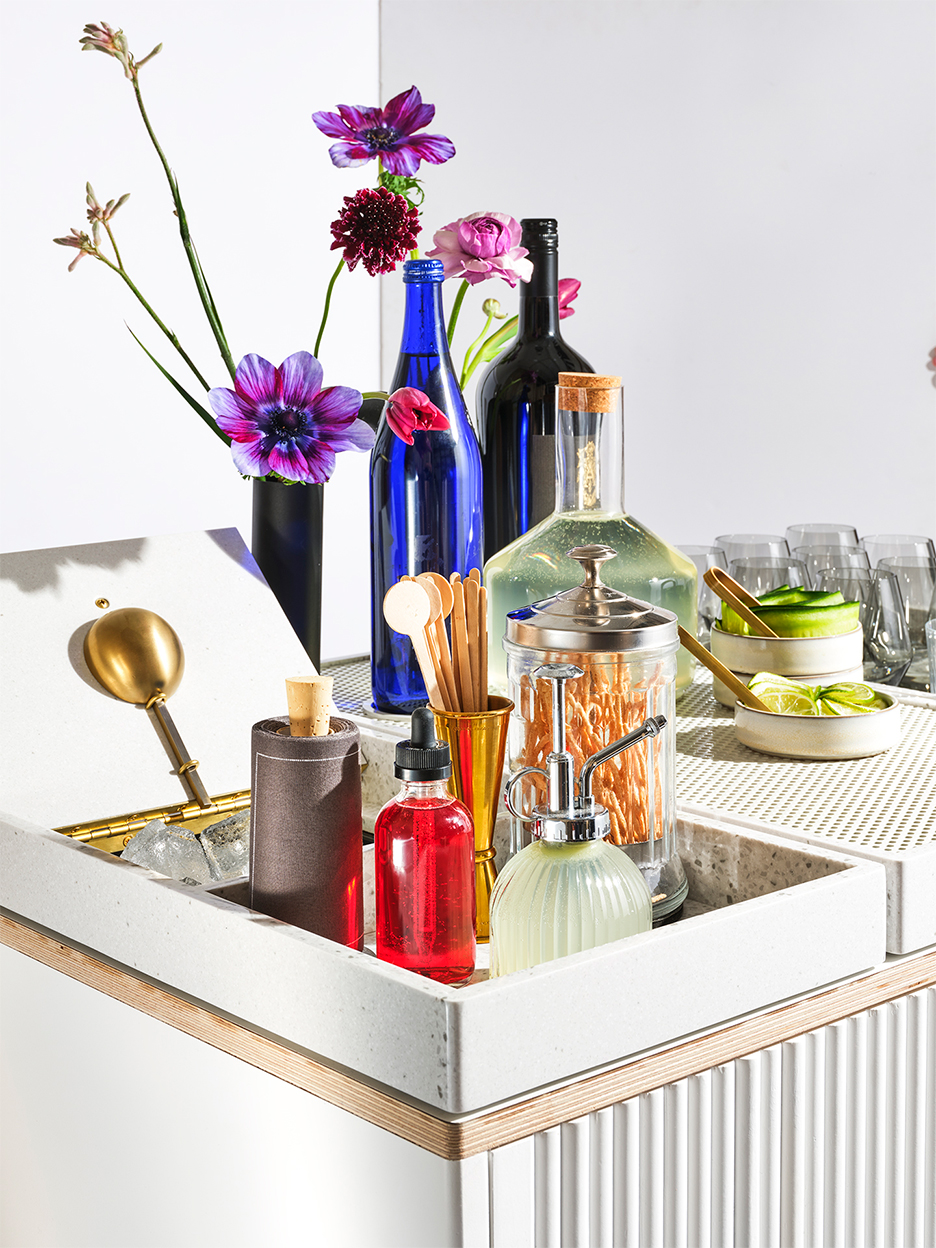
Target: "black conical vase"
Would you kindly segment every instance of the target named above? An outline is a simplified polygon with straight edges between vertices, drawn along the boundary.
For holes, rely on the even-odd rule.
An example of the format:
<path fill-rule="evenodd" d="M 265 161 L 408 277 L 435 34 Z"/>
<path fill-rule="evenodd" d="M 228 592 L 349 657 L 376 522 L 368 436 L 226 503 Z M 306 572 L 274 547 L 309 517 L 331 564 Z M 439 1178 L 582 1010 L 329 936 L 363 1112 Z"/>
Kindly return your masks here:
<path fill-rule="evenodd" d="M 258 478 L 253 481 L 252 514 L 252 553 L 262 573 L 318 672 L 321 666 L 321 624 L 324 485 L 318 484 L 291 484 Z"/>

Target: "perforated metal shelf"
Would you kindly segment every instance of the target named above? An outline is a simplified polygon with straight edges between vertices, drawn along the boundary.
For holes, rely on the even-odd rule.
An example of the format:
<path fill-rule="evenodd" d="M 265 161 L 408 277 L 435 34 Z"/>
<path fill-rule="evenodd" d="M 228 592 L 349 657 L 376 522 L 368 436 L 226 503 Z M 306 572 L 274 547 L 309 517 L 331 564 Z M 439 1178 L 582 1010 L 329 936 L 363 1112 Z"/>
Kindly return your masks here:
<path fill-rule="evenodd" d="M 797 830 L 847 846 L 893 854 L 936 843 L 936 699 L 898 689 L 889 691 L 901 701 L 902 741 L 884 754 L 863 759 L 824 762 L 773 757 L 750 749 L 737 741 L 733 727 L 733 712 L 714 701 L 710 674 L 698 670 L 694 683 L 677 702 L 677 790 L 679 802 L 715 810 L 782 829 Z M 322 670 L 333 677 L 336 706 L 352 714 L 370 714 L 370 661 L 364 656 L 327 663 Z"/>
<path fill-rule="evenodd" d="M 717 810 L 777 827 L 824 837 L 838 845 L 893 854 L 936 843 L 936 708 L 923 705 L 927 698 L 909 691 L 890 690 L 901 702 L 902 742 L 885 753 L 868 758 L 842 761 L 795 760 L 765 755 L 740 744 L 734 735 L 733 712 L 714 701 L 710 676 L 700 675 L 677 703 L 677 789 L 679 802 Z"/>

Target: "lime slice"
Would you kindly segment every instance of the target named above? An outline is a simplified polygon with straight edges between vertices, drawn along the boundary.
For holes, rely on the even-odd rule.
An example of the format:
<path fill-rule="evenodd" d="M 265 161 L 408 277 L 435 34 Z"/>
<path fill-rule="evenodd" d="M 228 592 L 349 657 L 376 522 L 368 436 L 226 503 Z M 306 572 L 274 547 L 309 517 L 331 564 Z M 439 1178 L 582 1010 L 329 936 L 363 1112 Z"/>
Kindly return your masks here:
<path fill-rule="evenodd" d="M 775 713 L 813 716 L 820 714 L 814 690 L 809 686 L 772 673 L 758 673 L 748 682 L 748 686 L 764 704 L 767 708 Z"/>
<path fill-rule="evenodd" d="M 887 704 L 876 692 L 866 685 L 858 682 L 842 682 L 816 690 L 821 713 L 826 715 L 835 714 L 842 715 L 866 713 L 885 708 Z"/>
<path fill-rule="evenodd" d="M 857 682 L 840 682 L 829 686 L 823 687 L 818 691 L 821 698 L 844 702 L 857 707 L 861 706 L 872 705 L 878 701 L 877 694 L 868 685 Z"/>

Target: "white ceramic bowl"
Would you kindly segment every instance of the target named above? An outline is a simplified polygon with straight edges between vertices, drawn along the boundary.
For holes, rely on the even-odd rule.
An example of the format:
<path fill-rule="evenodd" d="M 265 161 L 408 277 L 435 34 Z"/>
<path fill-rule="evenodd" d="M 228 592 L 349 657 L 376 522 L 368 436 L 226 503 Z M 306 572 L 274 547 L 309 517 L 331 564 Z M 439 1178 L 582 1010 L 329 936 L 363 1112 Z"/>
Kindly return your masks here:
<path fill-rule="evenodd" d="M 758 636 L 727 633 L 714 626 L 711 632 L 710 652 L 745 683 L 757 672 L 770 672 L 814 685 L 863 680 L 863 633 L 860 625 L 848 633 L 824 637 L 767 638 Z M 734 707 L 735 695 L 715 677 L 713 681 L 714 697 L 723 705 Z"/>
<path fill-rule="evenodd" d="M 735 733 L 740 743 L 761 752 L 795 758 L 831 760 L 861 758 L 883 752 L 900 742 L 900 705 L 886 694 L 880 693 L 889 705 L 883 709 L 846 716 L 806 716 L 760 711 L 735 702 Z"/>

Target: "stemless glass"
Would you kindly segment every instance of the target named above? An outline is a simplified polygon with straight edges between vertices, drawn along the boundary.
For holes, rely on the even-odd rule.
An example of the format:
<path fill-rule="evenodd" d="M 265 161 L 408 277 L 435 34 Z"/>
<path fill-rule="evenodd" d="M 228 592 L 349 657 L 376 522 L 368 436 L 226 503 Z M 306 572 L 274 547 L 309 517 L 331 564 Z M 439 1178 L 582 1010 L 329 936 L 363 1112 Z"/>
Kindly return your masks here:
<path fill-rule="evenodd" d="M 913 653 L 909 668 L 903 682 L 912 688 L 928 689 L 928 659 L 925 634 L 925 625 L 931 614 L 936 588 L 936 559 L 917 556 L 899 556 L 881 561 L 880 568 L 892 571 L 900 585 Z"/>
<path fill-rule="evenodd" d="M 770 557 L 779 557 L 789 555 L 790 549 L 786 541 L 782 536 L 766 534 L 746 534 L 740 533 L 717 536 L 714 541 L 714 545 L 722 549 L 729 564 L 734 559 L 757 556 Z"/>
<path fill-rule="evenodd" d="M 931 538 L 918 535 L 896 534 L 880 534 L 867 536 L 861 539 L 861 546 L 867 551 L 871 567 L 875 567 L 884 559 L 907 556 L 928 558 L 936 560 L 936 546 Z"/>
<path fill-rule="evenodd" d="M 817 588 L 827 592 L 840 591 L 846 601 L 859 601 L 859 616 L 863 631 L 863 674 L 865 680 L 896 685 L 904 678 L 912 658 L 912 648 L 899 584 L 893 573 L 883 569 L 834 568 L 821 570 L 818 575 Z"/>
<path fill-rule="evenodd" d="M 703 581 L 704 574 L 710 567 L 719 567 L 727 572 L 727 561 L 723 550 L 716 546 L 701 546 L 683 545 L 676 547 L 695 564 L 698 576 L 698 612 L 697 635 L 699 641 L 705 646 L 709 646 L 712 624 L 720 617 L 721 601 L 711 588 Z"/>
<path fill-rule="evenodd" d="M 796 547 L 795 556 L 805 563 L 811 584 L 818 585 L 818 576 L 821 571 L 828 568 L 857 568 L 870 569 L 870 564 L 867 552 L 858 547 L 849 547 L 838 545 L 816 545 Z"/>
<path fill-rule="evenodd" d="M 772 558 L 756 556 L 735 559 L 730 562 L 729 573 L 739 584 L 755 597 L 784 586 L 795 588 L 810 586 L 806 565 L 801 559 L 790 556 Z"/>
<path fill-rule="evenodd" d="M 850 526 L 833 524 L 817 524 L 802 524 L 789 526 L 786 531 L 786 540 L 791 550 L 806 546 L 836 546 L 856 547 L 860 544 L 856 529 Z"/>

